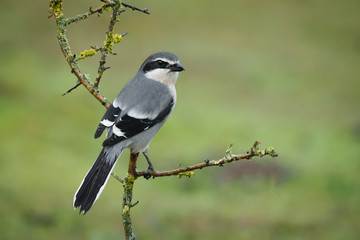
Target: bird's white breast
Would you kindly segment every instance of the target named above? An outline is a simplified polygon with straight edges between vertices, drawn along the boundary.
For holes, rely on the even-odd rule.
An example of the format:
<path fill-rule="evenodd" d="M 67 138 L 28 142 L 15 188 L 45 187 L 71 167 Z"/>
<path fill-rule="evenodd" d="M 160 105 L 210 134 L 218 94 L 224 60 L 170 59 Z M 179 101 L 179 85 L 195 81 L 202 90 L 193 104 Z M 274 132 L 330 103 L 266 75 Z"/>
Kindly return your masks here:
<path fill-rule="evenodd" d="M 177 80 L 179 74 L 180 73 L 171 71 L 168 69 L 155 69 L 146 73 L 145 72 L 145 77 L 149 78 L 162 83 L 168 87 L 170 92 L 174 99 L 175 101 L 176 99 L 176 93 L 175 84 Z"/>

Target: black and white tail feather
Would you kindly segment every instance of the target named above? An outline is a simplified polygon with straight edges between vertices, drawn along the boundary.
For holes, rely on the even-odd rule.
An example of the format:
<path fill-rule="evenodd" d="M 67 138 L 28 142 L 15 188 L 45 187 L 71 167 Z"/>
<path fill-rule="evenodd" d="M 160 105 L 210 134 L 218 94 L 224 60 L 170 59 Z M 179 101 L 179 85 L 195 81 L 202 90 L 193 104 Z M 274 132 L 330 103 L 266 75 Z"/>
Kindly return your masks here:
<path fill-rule="evenodd" d="M 74 196 L 73 204 L 74 208 L 80 208 L 80 212 L 86 213 L 92 206 L 99 197 L 108 180 L 117 160 L 125 148 L 130 148 L 132 153 L 146 152 L 152 139 L 171 113 L 175 105 L 176 100 L 175 83 L 177 79 L 178 73 L 184 69 L 180 64 L 176 55 L 166 52 L 161 52 L 152 55 L 145 60 L 136 76 L 129 82 L 124 87 L 104 115 L 97 128 L 94 137 L 98 139 L 106 129 L 106 139 L 103 143 L 103 148 L 95 162 L 86 175 L 79 187 Z"/>
<path fill-rule="evenodd" d="M 73 204 L 74 208 L 80 207 L 80 213 L 83 212 L 84 214 L 90 209 L 94 202 L 98 199 L 104 188 L 108 180 L 117 160 L 117 157 L 112 159 L 107 159 L 107 155 L 104 147 L 103 148 L 94 164 L 88 172 L 82 182 L 79 188 L 76 192 L 74 196 Z"/>

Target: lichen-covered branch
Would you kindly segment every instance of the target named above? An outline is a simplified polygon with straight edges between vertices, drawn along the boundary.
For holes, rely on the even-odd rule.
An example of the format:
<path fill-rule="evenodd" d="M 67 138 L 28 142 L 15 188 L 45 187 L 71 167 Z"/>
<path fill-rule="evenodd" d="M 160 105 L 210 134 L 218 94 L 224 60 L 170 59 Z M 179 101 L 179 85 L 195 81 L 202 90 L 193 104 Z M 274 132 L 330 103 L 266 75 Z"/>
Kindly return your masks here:
<path fill-rule="evenodd" d="M 50 9 L 56 20 L 57 32 L 57 38 L 62 52 L 71 69 L 71 73 L 75 75 L 78 81 L 77 86 L 79 82 L 103 105 L 108 108 L 110 104 L 108 99 L 100 93 L 99 89 L 95 87 L 91 82 L 88 75 L 81 72 L 77 61 L 76 55 L 72 53 L 66 34 L 66 27 L 69 20 L 66 18 L 64 18 L 62 0 L 50 0 Z M 67 91 L 67 93 L 76 88 L 76 86 L 71 89 Z"/>
<path fill-rule="evenodd" d="M 134 11 L 138 11 L 142 12 L 146 14 L 151 14 L 149 13 L 147 8 L 143 9 L 133 6 L 129 4 L 127 4 L 123 2 L 121 2 L 121 5 L 127 8 L 129 8 L 133 10 Z M 116 3 L 116 1 L 114 0 L 101 0 L 101 1 L 110 6 L 114 6 Z"/>
<path fill-rule="evenodd" d="M 101 52 L 101 56 L 99 64 L 97 76 L 94 85 L 94 87 L 98 88 L 101 79 L 105 71 L 111 67 L 105 67 L 106 59 L 109 54 L 109 53 L 113 53 L 113 49 L 112 47 L 116 44 L 122 41 L 123 37 L 127 34 L 114 34 L 114 26 L 118 20 L 118 15 L 120 15 L 122 11 L 120 10 L 121 4 L 120 0 L 116 0 L 111 3 L 105 3 L 110 5 L 112 9 L 112 15 L 110 21 L 109 26 L 106 32 L 106 39 L 103 47 L 99 48 L 100 52 Z"/>
<path fill-rule="evenodd" d="M 136 165 L 138 154 L 134 154 L 130 153 L 130 158 L 127 177 L 125 178 L 123 182 L 124 192 L 123 196 L 122 213 L 123 224 L 125 232 L 126 239 L 128 240 L 132 240 L 136 239 L 135 235 L 133 232 L 131 220 L 130 209 L 138 203 L 132 204 L 133 186 L 135 181 Z"/>
<path fill-rule="evenodd" d="M 80 20 L 84 20 L 88 18 L 90 16 L 96 13 L 99 15 L 101 15 L 103 13 L 103 9 L 104 10 L 108 11 L 110 4 L 103 4 L 103 5 L 95 9 L 92 9 L 92 7 L 90 7 L 89 11 L 83 14 L 78 15 L 74 17 L 68 18 L 65 24 L 65 26 L 69 25 L 73 23 L 79 22 Z"/>
<path fill-rule="evenodd" d="M 138 11 L 142 12 L 146 14 L 150 14 L 150 13 L 147 8 L 141 9 L 136 7 L 129 4 L 127 4 L 123 2 L 121 3 L 124 7 L 132 9 L 134 12 L 135 10 Z"/>
<path fill-rule="evenodd" d="M 260 149 L 260 142 L 256 141 L 246 154 L 234 155 L 231 151 L 231 146 L 227 149 L 226 154 L 224 157 L 218 160 L 205 160 L 204 162 L 196 164 L 191 166 L 185 167 L 181 167 L 177 169 L 166 171 L 154 171 L 150 172 L 142 171 L 136 172 L 137 177 L 143 176 L 149 179 L 149 175 L 154 178 L 157 177 L 172 176 L 176 176 L 180 178 L 183 176 L 189 177 L 194 175 L 194 170 L 201 169 L 206 167 L 217 166 L 222 166 L 226 164 L 245 159 L 249 160 L 257 156 L 262 157 L 266 155 L 273 157 L 277 157 L 279 155 L 275 152 L 274 148 L 270 147 L 266 149 Z"/>
<path fill-rule="evenodd" d="M 122 34 L 114 33 L 114 26 L 118 20 L 118 16 L 125 10 L 120 8 L 123 7 L 149 14 L 147 9 L 141 9 L 125 3 L 123 3 L 119 0 L 101 0 L 103 5 L 95 9 L 90 8 L 88 12 L 73 17 L 67 18 L 64 17 L 63 8 L 63 0 L 50 0 L 50 17 L 54 16 L 56 20 L 57 34 L 58 41 L 62 52 L 71 69 L 71 73 L 75 75 L 77 79 L 76 85 L 67 91 L 62 95 L 66 95 L 68 94 L 79 86 L 82 85 L 103 105 L 107 108 L 111 105 L 109 101 L 104 95 L 102 95 L 99 89 L 99 83 L 105 71 L 111 67 L 104 66 L 106 65 L 106 59 L 109 54 L 113 54 L 113 46 L 121 41 L 126 34 Z M 109 25 L 106 34 L 106 38 L 102 47 L 93 47 L 90 49 L 82 51 L 78 56 L 72 52 L 66 34 L 66 29 L 70 24 L 75 23 L 88 18 L 90 16 L 96 13 L 100 16 L 104 10 L 112 13 Z M 101 56 L 95 82 L 91 82 L 90 78 L 88 74 L 83 74 L 79 68 L 78 61 L 94 55 L 99 51 L 101 52 Z"/>
<path fill-rule="evenodd" d="M 146 14 L 150 14 L 146 8 L 145 9 L 141 9 L 126 3 L 114 1 L 106 0 L 101 0 L 104 4 L 94 9 L 91 7 L 88 9 L 90 10 L 82 14 L 80 14 L 74 17 L 68 18 L 66 19 L 65 26 L 87 19 L 90 16 L 94 14 L 101 15 L 103 12 L 104 11 L 110 12 L 110 8 L 120 4 L 120 5 L 130 9 L 142 12 Z"/>
<path fill-rule="evenodd" d="M 231 150 L 232 144 L 226 151 L 224 157 L 218 160 L 205 160 L 204 162 L 200 163 L 190 166 L 167 171 L 151 171 L 153 172 L 140 171 L 136 172 L 136 162 L 139 154 L 130 154 L 130 158 L 127 177 L 125 179 L 121 179 L 112 172 L 112 176 L 122 183 L 124 188 L 123 202 L 122 207 L 122 213 L 123 223 L 125 231 L 126 239 L 136 239 L 135 235 L 134 235 L 131 222 L 130 209 L 135 206 L 138 202 L 132 205 L 133 189 L 134 183 L 137 178 L 143 176 L 148 179 L 149 175 L 154 178 L 157 177 L 172 176 L 176 176 L 179 178 L 184 177 L 182 176 L 190 177 L 195 174 L 193 171 L 207 167 L 214 166 L 222 166 L 226 164 L 246 159 L 249 160 L 255 157 L 262 157 L 267 155 L 273 157 L 277 157 L 278 155 L 272 147 L 269 147 L 265 149 L 260 149 L 261 143 L 256 141 L 246 154 L 242 154 L 234 155 Z"/>

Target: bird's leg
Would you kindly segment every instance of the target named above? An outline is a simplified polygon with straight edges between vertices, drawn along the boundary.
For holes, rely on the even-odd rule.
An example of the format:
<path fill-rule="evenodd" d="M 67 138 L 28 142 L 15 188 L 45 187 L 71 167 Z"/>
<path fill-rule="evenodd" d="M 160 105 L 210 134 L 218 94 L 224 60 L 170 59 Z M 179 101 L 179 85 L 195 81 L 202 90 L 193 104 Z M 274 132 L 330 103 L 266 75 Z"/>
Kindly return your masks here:
<path fill-rule="evenodd" d="M 148 167 L 146 171 L 145 170 L 145 175 L 143 176 L 147 179 L 149 179 L 151 175 L 151 173 L 155 172 L 154 168 L 146 152 L 143 152 L 143 154 L 147 161 L 148 165 Z"/>

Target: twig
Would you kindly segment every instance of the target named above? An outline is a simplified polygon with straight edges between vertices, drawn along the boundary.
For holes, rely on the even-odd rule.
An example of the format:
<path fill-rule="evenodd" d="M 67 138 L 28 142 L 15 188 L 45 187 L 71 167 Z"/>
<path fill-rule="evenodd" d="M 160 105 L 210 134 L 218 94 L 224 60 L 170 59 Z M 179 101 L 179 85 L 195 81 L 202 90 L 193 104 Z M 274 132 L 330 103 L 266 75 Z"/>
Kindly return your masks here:
<path fill-rule="evenodd" d="M 123 2 L 121 2 L 121 5 L 127 8 L 129 8 L 133 10 L 134 12 L 134 10 L 142 12 L 146 14 L 150 14 L 150 13 L 147 8 L 142 9 Z M 116 3 L 116 1 L 114 0 L 101 0 L 101 1 L 110 6 L 114 6 Z"/>
<path fill-rule="evenodd" d="M 71 24 L 72 23 L 78 22 L 78 21 L 87 19 L 90 16 L 96 13 L 98 14 L 102 14 L 104 10 L 106 10 L 110 7 L 114 7 L 117 3 L 118 5 L 117 1 L 102 0 L 100 1 L 104 2 L 104 5 L 101 6 L 94 9 L 93 10 L 91 6 L 89 10 L 89 11 L 71 18 L 67 18 L 65 24 L 66 26 Z M 122 2 L 120 3 L 122 6 L 132 9 L 133 11 L 137 10 L 136 11 L 142 12 L 146 14 L 150 14 L 150 13 L 147 8 L 142 9 Z M 51 15 L 47 18 L 49 18 L 53 15 Z M 120 13 L 122 12 L 121 10 Z"/>
<path fill-rule="evenodd" d="M 100 50 L 101 54 L 97 75 L 94 85 L 95 88 L 98 88 L 99 86 L 100 81 L 105 71 L 111 67 L 105 67 L 106 59 L 109 53 L 113 53 L 113 48 L 112 50 L 113 45 L 119 43 L 126 34 L 118 35 L 120 34 L 114 34 L 114 29 L 113 31 L 114 26 L 117 21 L 117 16 L 121 13 L 120 6 L 120 2 L 119 0 L 115 0 L 114 4 L 106 3 L 113 7 L 112 8 L 113 13 L 112 14 L 107 32 L 106 33 L 106 39 L 104 47 L 99 48 L 98 50 Z"/>
<path fill-rule="evenodd" d="M 110 23 L 108 29 L 107 33 L 108 32 L 114 31 L 113 30 L 113 28 L 116 22 L 117 18 L 117 17 L 119 14 L 120 6 L 121 4 L 119 0 L 113 0 L 114 4 L 111 5 L 113 10 L 113 13 L 111 17 Z"/>
<path fill-rule="evenodd" d="M 105 9 L 111 6 L 109 5 L 111 4 L 105 4 L 95 9 L 92 9 L 92 7 L 90 7 L 89 11 L 85 13 L 78 15 L 77 16 L 65 19 L 65 26 L 67 26 L 71 24 L 72 23 L 79 22 L 80 20 L 84 20 L 88 18 L 90 16 L 96 13 L 101 14 L 103 11 Z"/>
<path fill-rule="evenodd" d="M 99 49 L 101 53 L 101 57 L 99 63 L 98 71 L 96 79 L 94 85 L 95 87 L 99 87 L 100 79 L 102 78 L 104 71 L 110 68 L 111 67 L 106 68 L 105 66 L 106 60 L 107 55 L 102 47 Z"/>
<path fill-rule="evenodd" d="M 125 181 L 114 173 L 116 172 L 111 172 L 111 175 L 117 180 L 121 183 L 123 184 L 124 182 Z"/>
<path fill-rule="evenodd" d="M 125 7 L 132 9 L 134 11 L 136 10 L 142 12 L 146 14 L 150 14 L 150 11 L 149 13 L 147 8 L 143 9 L 138 8 L 129 4 L 127 4 L 122 2 L 121 4 Z"/>
<path fill-rule="evenodd" d="M 78 82 L 75 86 L 71 88 L 61 95 L 64 96 L 68 94 L 82 84 L 80 83 L 82 82 Z"/>
<path fill-rule="evenodd" d="M 262 150 L 260 148 L 260 142 L 256 141 L 250 149 L 246 154 L 234 155 L 231 152 L 231 145 L 228 149 L 225 157 L 218 160 L 205 160 L 204 162 L 196 164 L 191 166 L 185 167 L 181 167 L 177 169 L 166 171 L 156 171 L 150 172 L 140 171 L 135 173 L 137 177 L 143 176 L 148 178 L 150 174 L 150 176 L 154 178 L 156 177 L 173 176 L 175 175 L 179 177 L 184 176 L 190 177 L 193 173 L 191 171 L 207 167 L 214 166 L 221 166 L 221 167 L 225 164 L 233 162 L 240 160 L 246 159 L 248 160 L 256 156 L 262 157 L 263 156 L 268 155 L 272 157 L 277 157 L 278 155 L 272 147 Z"/>

